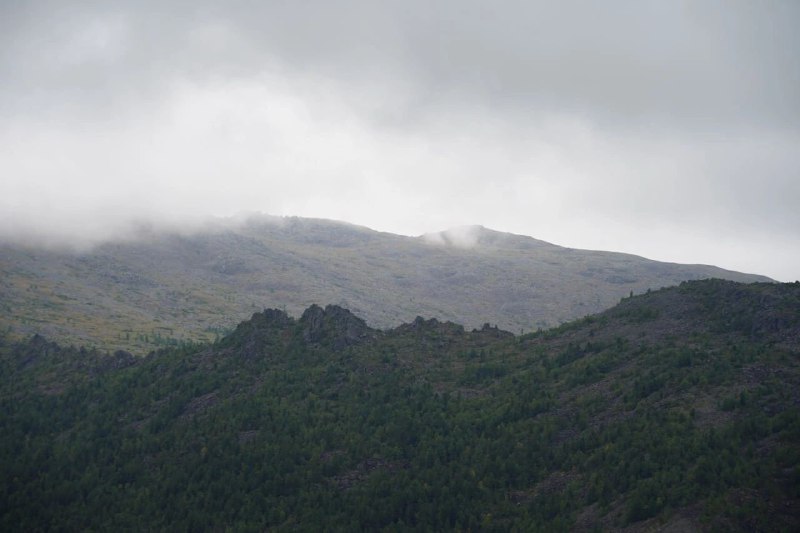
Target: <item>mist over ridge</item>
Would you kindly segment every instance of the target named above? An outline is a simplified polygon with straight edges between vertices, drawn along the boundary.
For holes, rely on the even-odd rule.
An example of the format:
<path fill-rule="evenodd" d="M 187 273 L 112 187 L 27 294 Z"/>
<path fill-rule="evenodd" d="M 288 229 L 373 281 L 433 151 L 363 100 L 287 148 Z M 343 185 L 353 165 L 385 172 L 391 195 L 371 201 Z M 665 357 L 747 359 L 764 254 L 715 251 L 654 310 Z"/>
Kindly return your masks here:
<path fill-rule="evenodd" d="M 792 282 L 800 277 L 800 148 L 798 4 L 781 0 L 757 7 L 735 0 L 724 11 L 706 3 L 597 6 L 589 2 L 503 2 L 497 6 L 471 1 L 376 3 L 346 0 L 333 7 L 317 1 L 300 6 L 283 2 L 241 3 L 116 2 L 112 5 L 3 2 L 0 13 L 0 236 L 5 240 L 85 247 L 136 232 L 137 221 L 178 229 L 203 223 L 204 217 L 252 211 L 349 221 L 395 234 L 418 235 L 475 223 L 576 248 L 622 251 L 666 261 L 720 265 Z"/>
<path fill-rule="evenodd" d="M 477 327 L 488 322 L 515 333 L 545 328 L 603 310 L 628 295 L 692 280 L 712 277 L 743 281 L 770 281 L 766 277 L 725 270 L 718 267 L 657 262 L 629 254 L 574 249 L 523 236 L 470 226 L 414 237 L 376 231 L 363 226 L 321 219 L 254 215 L 177 229 L 144 228 L 122 240 L 105 242 L 83 250 L 2 245 L 0 257 L 4 311 L 0 326 L 18 337 L 36 333 L 77 343 L 147 351 L 156 339 L 179 341 L 210 340 L 253 312 L 270 307 L 283 308 L 296 315 L 313 304 L 337 304 L 363 317 L 373 327 L 394 327 L 421 315 Z"/>

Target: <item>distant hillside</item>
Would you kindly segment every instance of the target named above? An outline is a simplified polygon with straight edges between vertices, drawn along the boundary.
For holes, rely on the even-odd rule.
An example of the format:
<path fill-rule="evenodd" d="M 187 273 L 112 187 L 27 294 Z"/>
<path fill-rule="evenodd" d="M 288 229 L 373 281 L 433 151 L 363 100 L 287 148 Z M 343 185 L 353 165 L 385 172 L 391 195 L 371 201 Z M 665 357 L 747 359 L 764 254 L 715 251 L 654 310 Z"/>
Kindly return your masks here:
<path fill-rule="evenodd" d="M 276 308 L 258 312 L 214 345 L 161 351 L 144 358 L 61 347 L 40 337 L 0 347 L 0 524 L 2 531 L 76 530 L 393 531 L 800 531 L 800 284 L 743 284 L 714 280 L 697 281 L 631 298 L 606 311 L 547 331 L 518 336 L 487 325 L 471 331 L 453 323 L 420 318 L 389 330 L 376 330 L 341 306 L 309 307 L 297 319 Z"/>
<path fill-rule="evenodd" d="M 237 227 L 221 224 L 193 234 L 151 233 L 129 241 L 105 244 L 83 254 L 7 246 L 0 247 L 0 328 L 17 337 L 38 333 L 63 342 L 131 350 L 140 353 L 175 342 L 211 340 L 254 311 L 273 306 L 297 315 L 313 303 L 332 302 L 351 309 L 374 327 L 383 328 L 424 315 L 475 326 L 488 322 L 516 333 L 534 331 L 606 309 L 625 296 L 690 280 L 714 277 L 746 282 L 764 281 L 768 278 L 728 271 L 711 266 L 662 263 L 626 254 L 568 249 L 528 237 L 496 232 L 480 227 L 470 227 L 414 238 L 382 233 L 349 224 L 313 219 L 260 217 Z"/>

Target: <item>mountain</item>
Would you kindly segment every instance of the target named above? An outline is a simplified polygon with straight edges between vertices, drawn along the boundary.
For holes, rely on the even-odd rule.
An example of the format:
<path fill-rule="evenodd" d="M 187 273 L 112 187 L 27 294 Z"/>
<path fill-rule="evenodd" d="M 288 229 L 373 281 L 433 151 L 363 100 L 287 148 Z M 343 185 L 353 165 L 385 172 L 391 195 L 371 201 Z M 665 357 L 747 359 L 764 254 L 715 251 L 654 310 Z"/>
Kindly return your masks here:
<path fill-rule="evenodd" d="M 16 338 L 38 333 L 63 342 L 145 353 L 155 347 L 186 341 L 210 341 L 256 310 L 273 306 L 297 315 L 313 303 L 330 302 L 346 307 L 365 319 L 371 327 L 385 328 L 423 314 L 476 327 L 487 321 L 514 332 L 546 328 L 608 308 L 625 296 L 690 280 L 714 277 L 747 282 L 769 280 L 763 277 L 727 271 L 712 266 L 663 263 L 627 254 L 569 249 L 522 236 L 493 231 L 477 225 L 414 238 L 382 233 L 344 223 L 302 218 L 256 217 L 241 225 L 219 223 L 191 233 L 149 232 L 80 253 L 6 245 L 0 247 L 0 328 Z"/>
<path fill-rule="evenodd" d="M 540 332 L 517 336 L 487 324 L 472 330 L 453 323 L 419 317 L 397 327 L 380 331 L 339 305 L 311 306 L 297 319 L 276 308 L 258 312 L 214 345 L 166 349 L 143 358 L 60 346 L 37 336 L 23 343 L 0 343 L 0 527 L 5 531 L 68 530 L 407 531 L 411 530 L 560 531 L 797 531 L 800 527 L 800 284 L 740 283 L 707 279 L 628 298 L 607 311 Z"/>

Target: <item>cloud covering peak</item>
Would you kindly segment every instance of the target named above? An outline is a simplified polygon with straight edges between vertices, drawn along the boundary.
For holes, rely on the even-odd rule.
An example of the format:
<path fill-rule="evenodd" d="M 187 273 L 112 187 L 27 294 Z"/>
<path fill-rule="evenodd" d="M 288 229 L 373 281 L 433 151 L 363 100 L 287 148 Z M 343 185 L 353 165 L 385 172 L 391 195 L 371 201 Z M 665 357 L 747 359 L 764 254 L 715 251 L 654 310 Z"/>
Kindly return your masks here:
<path fill-rule="evenodd" d="M 111 237 L 137 219 L 182 223 L 192 219 L 250 211 L 340 219 L 405 234 L 419 234 L 447 227 L 478 223 L 571 246 L 629 251 L 663 260 L 712 263 L 793 281 L 800 276 L 800 65 L 799 6 L 795 1 L 727 2 L 724 10 L 711 2 L 479 2 L 475 1 L 199 2 L 6 2 L 0 11 L 0 237 L 95 241 Z"/>

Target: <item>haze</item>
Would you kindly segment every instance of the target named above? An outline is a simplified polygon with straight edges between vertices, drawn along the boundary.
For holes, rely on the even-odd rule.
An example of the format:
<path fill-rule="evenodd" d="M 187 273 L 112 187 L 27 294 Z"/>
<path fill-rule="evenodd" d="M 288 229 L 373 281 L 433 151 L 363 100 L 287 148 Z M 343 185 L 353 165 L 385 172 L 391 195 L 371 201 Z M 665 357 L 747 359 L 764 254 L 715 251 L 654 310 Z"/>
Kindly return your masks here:
<path fill-rule="evenodd" d="M 630 252 L 660 260 L 711 264 L 793 282 L 800 274 L 800 2 L 475 2 L 471 1 L 201 2 L 3 2 L 0 8 L 0 237 L 7 240 L 87 245 L 120 235 L 136 224 L 187 228 L 209 218 L 252 212 L 338 219 L 412 236 L 474 223 L 568 246 Z"/>

